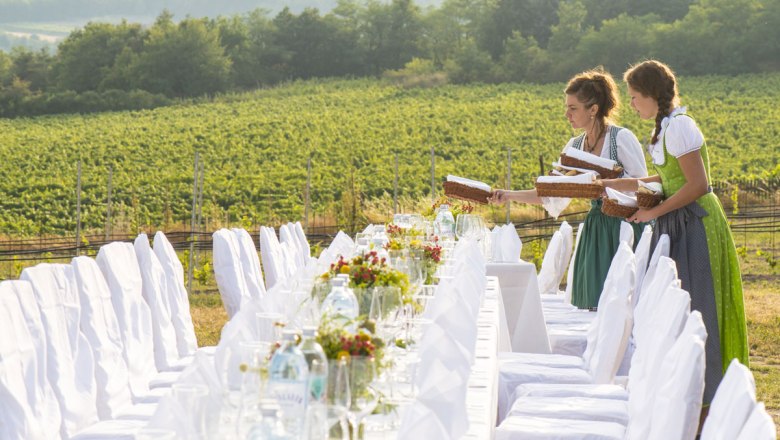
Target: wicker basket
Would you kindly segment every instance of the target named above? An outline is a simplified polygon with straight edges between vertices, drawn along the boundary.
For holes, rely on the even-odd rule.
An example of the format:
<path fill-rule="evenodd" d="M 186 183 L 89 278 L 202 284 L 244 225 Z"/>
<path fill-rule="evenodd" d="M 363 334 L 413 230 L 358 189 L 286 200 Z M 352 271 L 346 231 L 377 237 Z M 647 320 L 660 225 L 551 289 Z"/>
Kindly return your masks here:
<path fill-rule="evenodd" d="M 657 205 L 661 202 L 663 198 L 661 194 L 649 194 L 638 192 L 636 192 L 638 205 L 641 208 L 649 209 Z"/>
<path fill-rule="evenodd" d="M 603 200 L 601 209 L 602 213 L 609 216 L 623 218 L 627 218 L 632 216 L 638 211 L 638 207 L 632 207 L 621 205 L 615 201 L 606 197 Z"/>
<path fill-rule="evenodd" d="M 604 190 L 603 186 L 596 184 L 584 184 L 562 183 L 543 183 L 537 182 L 535 186 L 538 197 L 556 197 L 573 198 L 596 199 L 600 198 Z"/>
<path fill-rule="evenodd" d="M 491 197 L 492 193 L 481 189 L 475 188 L 453 181 L 445 181 L 443 185 L 445 194 L 450 197 L 481 204 L 488 204 L 488 198 Z"/>
<path fill-rule="evenodd" d="M 622 167 L 618 167 L 615 169 L 609 169 L 575 158 L 562 154 L 560 155 L 560 163 L 565 166 L 586 169 L 596 171 L 602 178 L 611 179 L 619 177 L 623 171 Z"/>

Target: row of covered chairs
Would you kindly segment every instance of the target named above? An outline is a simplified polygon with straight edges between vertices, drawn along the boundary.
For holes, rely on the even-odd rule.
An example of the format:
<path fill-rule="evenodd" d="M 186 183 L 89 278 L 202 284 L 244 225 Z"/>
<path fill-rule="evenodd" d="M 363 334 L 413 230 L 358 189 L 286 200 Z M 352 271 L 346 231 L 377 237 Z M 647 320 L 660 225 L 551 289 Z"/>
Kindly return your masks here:
<path fill-rule="evenodd" d="M 108 438 L 132 425 L 139 426 L 153 414 L 158 400 L 164 395 L 198 349 L 184 282 L 182 266 L 173 248 L 162 232 L 157 232 L 152 250 L 145 234 L 138 235 L 134 243 L 114 242 L 100 248 L 97 258 L 77 257 L 68 264 L 40 264 L 24 269 L 19 279 L 0 282 L 0 308 L 5 336 L 1 338 L 0 361 L 3 371 L 0 377 L 0 439 Z"/>
<path fill-rule="evenodd" d="M 569 295 L 556 293 L 543 294 L 544 313 L 554 355 L 508 353 L 500 355 L 499 422 L 496 439 L 543 439 L 694 438 L 698 427 L 704 384 L 706 331 L 699 312 L 690 310 L 690 296 L 680 286 L 674 261 L 669 258 L 669 237 L 662 236 L 651 256 L 649 251 L 652 231 L 648 225 L 633 252 L 633 231 L 626 223 L 621 230 L 621 244 L 613 260 L 595 313 L 574 309 L 568 302 Z M 754 386 L 748 370 L 734 361 L 717 392 L 701 438 L 746 438 L 775 439 L 775 426 L 762 405 L 756 403 Z M 540 271 L 540 285 L 544 277 L 556 277 L 546 281 L 554 292 L 564 273 L 560 270 L 566 254 L 572 254 L 563 236 L 572 232 L 562 226 L 559 238 L 553 237 L 545 257 L 548 266 L 557 270 Z M 736 418 L 725 416 L 736 407 L 739 414 Z M 723 437 L 724 428 L 730 435 Z"/>

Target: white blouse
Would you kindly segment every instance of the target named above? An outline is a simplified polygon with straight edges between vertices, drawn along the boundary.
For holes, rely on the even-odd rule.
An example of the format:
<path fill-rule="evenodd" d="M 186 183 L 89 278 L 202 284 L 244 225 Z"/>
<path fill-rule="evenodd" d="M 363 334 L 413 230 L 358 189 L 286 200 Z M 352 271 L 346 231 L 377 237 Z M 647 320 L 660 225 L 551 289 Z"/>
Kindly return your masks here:
<path fill-rule="evenodd" d="M 677 107 L 670 114 L 662 120 L 660 132 L 657 143 L 648 145 L 648 151 L 652 158 L 654 164 L 659 165 L 663 165 L 665 161 L 663 152 L 664 138 L 667 151 L 676 158 L 678 158 L 686 154 L 700 149 L 704 143 L 704 138 L 702 133 L 692 118 L 683 116 L 679 117 L 673 117 L 679 114 L 684 114 L 686 111 L 686 107 Z"/>
<path fill-rule="evenodd" d="M 640 143 L 637 138 L 630 130 L 623 128 L 616 135 L 617 152 L 618 160 L 622 164 L 626 175 L 623 177 L 630 177 L 634 178 L 645 177 L 648 175 L 644 152 Z M 599 157 L 610 159 L 610 146 L 611 140 L 608 131 Z M 573 145 L 575 141 L 579 136 L 575 136 L 569 140 L 563 150 Z"/>

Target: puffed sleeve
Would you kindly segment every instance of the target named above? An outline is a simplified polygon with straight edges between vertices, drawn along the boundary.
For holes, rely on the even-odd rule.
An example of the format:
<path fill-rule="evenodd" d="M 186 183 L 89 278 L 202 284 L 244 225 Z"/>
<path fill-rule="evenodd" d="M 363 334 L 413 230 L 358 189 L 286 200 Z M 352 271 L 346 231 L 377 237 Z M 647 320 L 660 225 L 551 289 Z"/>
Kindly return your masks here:
<path fill-rule="evenodd" d="M 626 176 L 635 178 L 644 177 L 648 175 L 644 152 L 639 141 L 636 137 L 630 130 L 624 128 L 618 131 L 616 138 L 618 159 L 622 163 Z"/>
<path fill-rule="evenodd" d="M 667 151 L 673 156 L 677 158 L 693 151 L 699 150 L 705 141 L 702 133 L 692 118 L 685 116 L 671 117 L 671 119 L 665 133 L 665 143 Z"/>

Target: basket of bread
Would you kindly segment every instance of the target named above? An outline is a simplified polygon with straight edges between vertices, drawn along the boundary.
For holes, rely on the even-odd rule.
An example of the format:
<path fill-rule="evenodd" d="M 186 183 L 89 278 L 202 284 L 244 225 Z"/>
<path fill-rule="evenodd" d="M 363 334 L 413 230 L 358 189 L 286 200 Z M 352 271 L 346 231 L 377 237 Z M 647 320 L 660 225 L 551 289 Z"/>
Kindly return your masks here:
<path fill-rule="evenodd" d="M 638 206 L 642 208 L 649 209 L 659 204 L 663 199 L 663 193 L 661 184 L 656 182 L 644 183 L 646 182 L 639 181 L 639 187 L 636 194 Z"/>
<path fill-rule="evenodd" d="M 591 170 L 597 173 L 601 178 L 610 179 L 619 177 L 623 173 L 623 169 L 616 161 L 594 155 L 572 147 L 567 147 L 560 157 L 560 164 L 569 167 Z"/>
<path fill-rule="evenodd" d="M 556 170 L 557 174 L 538 177 L 535 184 L 536 192 L 539 197 L 583 198 L 590 199 L 596 199 L 600 197 L 603 191 L 603 186 L 596 182 L 596 174 L 589 172 L 581 172 L 574 170 L 567 170 L 561 169 L 566 173 Z"/>
<path fill-rule="evenodd" d="M 481 204 L 487 204 L 489 198 L 492 194 L 491 187 L 485 183 L 479 181 L 451 175 L 448 175 L 446 180 L 443 185 L 445 194 L 450 197 Z"/>
<path fill-rule="evenodd" d="M 605 190 L 606 196 L 603 198 L 601 210 L 603 214 L 614 217 L 625 218 L 630 217 L 636 213 L 638 209 L 638 206 L 636 198 L 611 188 L 607 187 Z"/>

